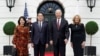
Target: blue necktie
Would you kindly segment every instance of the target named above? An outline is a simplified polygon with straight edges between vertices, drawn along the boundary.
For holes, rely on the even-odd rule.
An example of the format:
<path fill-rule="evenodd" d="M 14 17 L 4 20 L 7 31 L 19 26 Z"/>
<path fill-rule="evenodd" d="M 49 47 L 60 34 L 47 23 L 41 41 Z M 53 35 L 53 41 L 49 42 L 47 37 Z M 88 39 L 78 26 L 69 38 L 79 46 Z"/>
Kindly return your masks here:
<path fill-rule="evenodd" d="M 40 31 L 42 27 L 41 25 L 41 22 L 39 22 L 39 27 Z"/>

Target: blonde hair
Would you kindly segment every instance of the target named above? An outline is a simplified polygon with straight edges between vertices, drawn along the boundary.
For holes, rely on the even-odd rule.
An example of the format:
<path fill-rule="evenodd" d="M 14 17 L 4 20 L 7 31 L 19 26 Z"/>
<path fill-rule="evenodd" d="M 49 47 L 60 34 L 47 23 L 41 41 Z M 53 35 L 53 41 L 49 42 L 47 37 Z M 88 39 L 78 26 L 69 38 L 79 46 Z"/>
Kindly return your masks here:
<path fill-rule="evenodd" d="M 73 23 L 75 23 L 76 16 L 77 18 L 78 16 L 79 22 L 78 23 L 82 22 L 81 21 L 81 17 L 79 15 L 75 15 L 73 18 Z"/>

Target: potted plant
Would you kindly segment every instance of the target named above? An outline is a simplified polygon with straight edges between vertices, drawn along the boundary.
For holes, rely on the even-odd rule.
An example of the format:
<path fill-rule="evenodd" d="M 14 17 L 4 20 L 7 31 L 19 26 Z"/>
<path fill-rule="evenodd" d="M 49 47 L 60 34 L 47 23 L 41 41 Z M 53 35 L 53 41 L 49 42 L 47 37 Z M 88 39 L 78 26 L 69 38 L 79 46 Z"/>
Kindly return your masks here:
<path fill-rule="evenodd" d="M 86 25 L 85 27 L 86 31 L 87 34 L 90 35 L 90 46 L 86 46 L 85 49 L 85 55 L 96 55 L 96 46 L 92 46 L 92 35 L 93 37 L 94 33 L 95 35 L 98 30 L 98 24 L 94 21 L 89 21 Z"/>
<path fill-rule="evenodd" d="M 5 24 L 3 28 L 4 33 L 9 36 L 9 45 L 4 46 L 4 55 L 11 55 L 12 53 L 12 46 L 10 44 L 10 40 L 11 42 L 10 38 L 12 34 L 13 36 L 15 27 L 16 26 L 14 22 L 10 21 L 6 23 Z"/>

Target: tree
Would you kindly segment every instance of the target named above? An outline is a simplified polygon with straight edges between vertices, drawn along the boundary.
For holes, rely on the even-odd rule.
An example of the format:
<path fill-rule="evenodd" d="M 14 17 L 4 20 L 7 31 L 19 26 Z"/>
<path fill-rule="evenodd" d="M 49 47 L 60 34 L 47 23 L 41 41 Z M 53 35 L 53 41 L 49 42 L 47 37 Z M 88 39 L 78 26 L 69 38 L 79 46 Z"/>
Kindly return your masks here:
<path fill-rule="evenodd" d="M 5 24 L 3 28 L 4 33 L 7 35 L 9 35 L 9 46 L 10 44 L 10 36 L 14 34 L 14 30 L 16 26 L 14 22 L 10 21 L 6 23 Z"/>
<path fill-rule="evenodd" d="M 92 44 L 92 35 L 96 34 L 96 33 L 98 30 L 98 24 L 94 21 L 89 21 L 86 25 L 85 27 L 86 29 L 87 34 L 90 35 L 90 47 Z"/>

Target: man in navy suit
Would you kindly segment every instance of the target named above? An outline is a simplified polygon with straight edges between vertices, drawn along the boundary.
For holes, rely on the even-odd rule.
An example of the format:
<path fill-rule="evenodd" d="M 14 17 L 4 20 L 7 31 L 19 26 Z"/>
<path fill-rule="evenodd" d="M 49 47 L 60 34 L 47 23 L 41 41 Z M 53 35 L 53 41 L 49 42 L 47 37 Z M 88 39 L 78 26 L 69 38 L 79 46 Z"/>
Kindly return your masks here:
<path fill-rule="evenodd" d="M 52 21 L 51 28 L 50 32 L 51 30 L 50 37 L 51 37 L 50 44 L 54 46 L 54 56 L 60 56 L 58 55 L 62 56 L 65 56 L 66 49 L 66 45 L 68 41 L 69 35 L 69 31 L 67 19 L 66 21 L 62 16 L 62 11 L 59 9 L 58 8 L 55 12 L 55 14 L 56 18 Z"/>
<path fill-rule="evenodd" d="M 40 56 L 38 55 L 43 56 L 44 56 L 45 52 L 45 48 L 49 47 L 48 46 L 48 24 L 45 20 L 44 22 L 44 18 L 43 13 L 38 13 L 37 16 L 37 22 L 34 22 L 32 26 L 32 35 L 31 33 L 32 37 L 31 35 L 32 43 L 33 48 L 34 46 L 34 56 Z"/>

